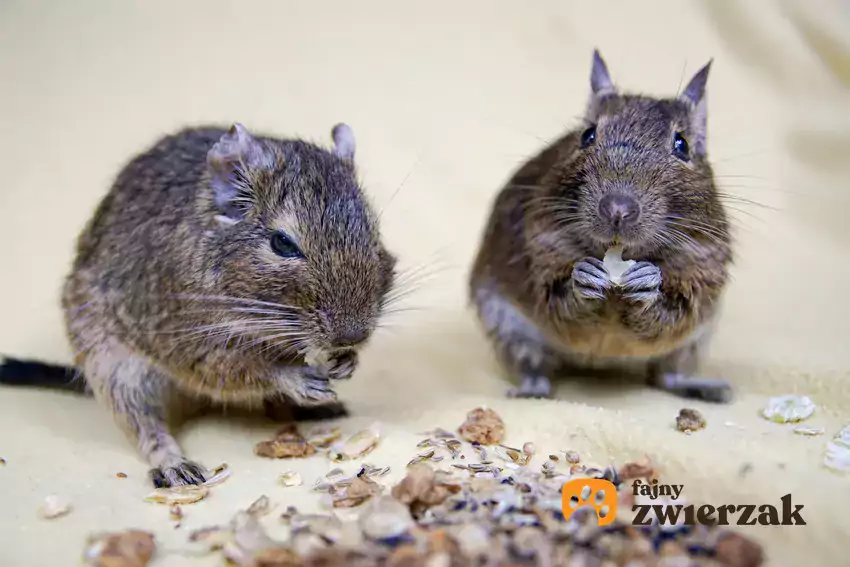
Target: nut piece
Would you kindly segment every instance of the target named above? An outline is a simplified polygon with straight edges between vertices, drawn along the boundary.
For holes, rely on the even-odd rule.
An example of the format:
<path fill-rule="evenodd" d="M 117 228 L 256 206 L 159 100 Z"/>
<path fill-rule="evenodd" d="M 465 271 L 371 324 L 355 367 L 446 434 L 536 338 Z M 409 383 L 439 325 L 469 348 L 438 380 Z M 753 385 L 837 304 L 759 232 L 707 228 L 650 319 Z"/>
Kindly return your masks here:
<path fill-rule="evenodd" d="M 768 402 L 767 406 L 761 411 L 764 418 L 777 423 L 798 422 L 808 418 L 814 413 L 816 407 L 813 401 L 807 396 L 785 395 L 771 398 Z"/>
<path fill-rule="evenodd" d="M 256 518 L 267 515 L 271 511 L 272 507 L 270 499 L 266 495 L 262 495 L 251 504 L 246 511 L 246 513 Z"/>
<path fill-rule="evenodd" d="M 295 424 L 288 424 L 279 431 L 274 439 L 257 443 L 255 450 L 255 455 L 271 458 L 302 458 L 311 456 L 316 452 L 315 448 L 310 444 L 306 440 L 299 432 Z"/>
<path fill-rule="evenodd" d="M 46 519 L 54 519 L 65 515 L 70 512 L 71 508 L 70 502 L 56 495 L 48 495 L 45 499 L 40 509 L 41 516 Z"/>
<path fill-rule="evenodd" d="M 652 480 L 657 478 L 657 472 L 650 459 L 647 457 L 638 461 L 625 463 L 618 471 L 618 476 L 621 480 L 626 481 L 636 479 L 645 479 Z"/>
<path fill-rule="evenodd" d="M 233 557 L 225 556 L 232 560 L 239 557 L 251 557 L 259 551 L 276 546 L 277 542 L 269 537 L 259 520 L 258 516 L 247 511 L 239 511 L 231 520 L 230 526 L 233 536 L 233 545 L 224 545 L 225 554 L 230 553 Z"/>
<path fill-rule="evenodd" d="M 418 514 L 428 508 L 442 503 L 445 499 L 461 490 L 459 485 L 440 483 L 436 482 L 436 472 L 428 465 L 424 463 L 419 463 L 411 466 L 403 480 L 393 488 L 391 492 L 392 496 L 410 507 L 414 515 Z"/>
<path fill-rule="evenodd" d="M 338 441 L 342 434 L 340 428 L 319 428 L 310 432 L 307 439 L 309 444 L 317 448 L 328 449 L 334 442 Z"/>
<path fill-rule="evenodd" d="M 154 537 L 152 533 L 136 530 L 130 530 L 124 532 L 100 534 L 88 538 L 84 555 L 86 562 L 90 565 L 96 567 L 144 567 L 148 564 L 156 549 Z"/>
<path fill-rule="evenodd" d="M 333 507 L 338 508 L 349 508 L 358 506 L 373 496 L 380 494 L 382 488 L 378 484 L 364 475 L 354 478 L 348 487 L 335 493 L 333 499 Z"/>
<path fill-rule="evenodd" d="M 717 559 L 722 564 L 731 567 L 759 567 L 764 562 L 764 554 L 761 546 L 755 542 L 733 532 L 729 532 L 721 536 L 716 546 L 715 554 Z"/>
<path fill-rule="evenodd" d="M 295 552 L 289 549 L 281 547 L 271 547 L 260 551 L 253 556 L 253 564 L 257 567 L 297 567 L 303 563 L 298 557 Z"/>
<path fill-rule="evenodd" d="M 453 535 L 459 546 L 461 552 L 468 556 L 477 558 L 485 555 L 492 544 L 491 534 L 484 526 L 474 523 L 466 523 L 457 527 Z"/>
<path fill-rule="evenodd" d="M 679 414 L 676 418 L 676 426 L 678 430 L 683 432 L 696 430 L 704 428 L 707 422 L 700 412 L 694 409 L 685 408 L 680 410 Z"/>
<path fill-rule="evenodd" d="M 504 434 L 504 423 L 500 416 L 494 411 L 490 409 L 478 408 L 471 411 L 467 414 L 467 420 L 460 426 L 459 431 L 461 437 L 467 441 L 484 445 L 498 444 L 502 441 Z"/>
<path fill-rule="evenodd" d="M 227 544 L 233 542 L 233 532 L 229 527 L 219 526 L 212 526 L 203 528 L 192 532 L 189 536 L 189 542 L 200 542 L 206 545 L 209 550 L 218 550 L 222 548 Z"/>
<path fill-rule="evenodd" d="M 379 540 L 397 537 L 403 534 L 416 525 L 407 507 L 397 500 L 389 496 L 382 496 L 372 502 L 370 506 L 359 519 L 360 528 L 367 537 L 375 540 Z"/>

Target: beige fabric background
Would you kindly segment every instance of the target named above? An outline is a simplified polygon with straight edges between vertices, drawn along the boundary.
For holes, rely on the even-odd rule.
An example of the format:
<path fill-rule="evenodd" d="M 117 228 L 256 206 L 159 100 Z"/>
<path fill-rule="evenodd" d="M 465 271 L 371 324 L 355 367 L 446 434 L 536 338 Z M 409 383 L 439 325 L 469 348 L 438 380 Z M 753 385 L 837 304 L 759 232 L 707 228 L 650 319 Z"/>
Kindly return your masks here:
<path fill-rule="evenodd" d="M 505 415 L 509 444 L 535 440 L 542 453 L 571 448 L 600 463 L 650 454 L 665 466 L 665 479 L 684 484 L 687 498 L 714 503 L 775 503 L 790 491 L 809 526 L 748 529 L 767 546 L 771 565 L 847 565 L 850 482 L 820 468 L 826 438 L 805 438 L 756 416 L 769 394 L 808 393 L 820 406 L 810 423 L 833 433 L 850 418 L 850 299 L 847 294 L 850 190 L 850 6 L 839 0 L 756 1 L 480 2 L 326 2 L 121 1 L 39 2 L 7 0 L 0 5 L 0 197 L 2 254 L 0 352 L 64 362 L 70 360 L 58 305 L 59 289 L 72 257 L 74 239 L 123 162 L 164 133 L 188 123 L 242 121 L 247 127 L 328 142 L 331 125 L 344 119 L 356 132 L 362 180 L 383 214 L 385 237 L 406 267 L 425 266 L 430 274 L 409 303 L 423 309 L 395 317 L 393 331 L 377 337 L 364 355 L 361 371 L 342 391 L 357 416 L 343 423 L 347 432 L 377 420 L 387 437 L 369 462 L 393 465 L 397 480 L 423 429 L 457 426 L 470 408 L 487 403 Z M 508 401 L 502 397 L 506 387 L 465 305 L 465 279 L 491 199 L 515 166 L 577 120 L 584 106 L 592 47 L 599 46 L 617 82 L 625 88 L 667 95 L 709 58 L 715 58 L 709 82 L 710 147 L 723 188 L 765 206 L 734 202 L 739 256 L 708 372 L 734 379 L 740 395 L 728 408 L 692 403 L 707 415 L 709 428 L 687 438 L 671 426 L 682 401 L 638 387 L 580 381 L 559 386 L 560 401 Z M 321 458 L 292 463 L 259 460 L 251 454 L 252 445 L 275 429 L 261 420 L 207 418 L 184 428 L 180 439 L 190 454 L 211 467 L 227 460 L 235 474 L 206 501 L 188 508 L 183 529 L 171 529 L 165 509 L 144 503 L 146 468 L 95 402 L 57 393 L 0 390 L 0 483 L 3 487 L 0 556 L 4 565 L 71 565 L 76 563 L 87 532 L 136 526 L 155 530 L 164 548 L 155 566 L 216 565 L 219 560 L 182 554 L 188 529 L 225 520 L 263 492 L 280 504 L 317 505 L 308 490 L 276 487 L 274 477 L 289 467 L 300 471 L 308 483 L 332 466 Z M 36 508 L 49 492 L 72 498 L 74 513 L 51 523 L 37 519 Z M 741 479 L 737 471 L 747 462 L 753 469 Z"/>

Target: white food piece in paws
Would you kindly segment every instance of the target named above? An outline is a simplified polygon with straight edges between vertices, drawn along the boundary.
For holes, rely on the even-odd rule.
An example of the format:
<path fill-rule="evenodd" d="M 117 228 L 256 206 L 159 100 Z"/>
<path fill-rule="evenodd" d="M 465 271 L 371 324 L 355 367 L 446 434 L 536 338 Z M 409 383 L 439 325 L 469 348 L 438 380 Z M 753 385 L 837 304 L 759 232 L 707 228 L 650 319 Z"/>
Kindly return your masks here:
<path fill-rule="evenodd" d="M 603 259 L 603 263 L 609 274 L 611 281 L 616 285 L 622 285 L 622 275 L 637 262 L 633 260 L 622 260 L 623 246 L 613 246 L 606 251 Z"/>
<path fill-rule="evenodd" d="M 329 362 L 329 358 L 327 353 L 325 350 L 317 348 L 311 348 L 305 351 L 304 356 L 305 362 L 310 366 L 314 368 L 322 368 L 327 366 Z"/>

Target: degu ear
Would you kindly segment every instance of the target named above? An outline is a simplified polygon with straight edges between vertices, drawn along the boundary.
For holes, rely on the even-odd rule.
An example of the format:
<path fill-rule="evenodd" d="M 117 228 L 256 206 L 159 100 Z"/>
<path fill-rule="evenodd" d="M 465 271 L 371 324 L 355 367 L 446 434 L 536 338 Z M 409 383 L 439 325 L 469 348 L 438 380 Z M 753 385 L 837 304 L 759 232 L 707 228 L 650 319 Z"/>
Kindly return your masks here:
<path fill-rule="evenodd" d="M 332 128 L 332 137 L 334 144 L 334 153 L 341 158 L 347 160 L 354 160 L 356 145 L 353 130 L 346 123 L 339 123 Z"/>
<path fill-rule="evenodd" d="M 687 105 L 691 113 L 692 144 L 695 153 L 703 155 L 706 150 L 707 118 L 706 86 L 709 73 L 713 60 L 710 61 L 698 71 L 689 82 L 679 99 Z"/>
<path fill-rule="evenodd" d="M 593 57 L 591 75 L 591 91 L 593 95 L 602 96 L 606 94 L 612 94 L 616 93 L 616 89 L 611 79 L 607 66 L 598 50 L 594 50 Z"/>
<path fill-rule="evenodd" d="M 606 64 L 598 50 L 594 50 L 590 78 L 590 83 L 591 89 L 587 111 L 588 118 L 592 120 L 597 112 L 597 108 L 601 99 L 607 96 L 617 94 L 616 88 L 611 78 Z"/>
<path fill-rule="evenodd" d="M 215 203 L 222 215 L 220 219 L 224 221 L 237 222 L 242 219 L 253 201 L 253 192 L 246 174 L 252 168 L 270 167 L 273 161 L 272 157 L 268 150 L 239 123 L 235 123 L 207 153 L 207 164 L 211 173 L 211 182 L 215 197 Z"/>

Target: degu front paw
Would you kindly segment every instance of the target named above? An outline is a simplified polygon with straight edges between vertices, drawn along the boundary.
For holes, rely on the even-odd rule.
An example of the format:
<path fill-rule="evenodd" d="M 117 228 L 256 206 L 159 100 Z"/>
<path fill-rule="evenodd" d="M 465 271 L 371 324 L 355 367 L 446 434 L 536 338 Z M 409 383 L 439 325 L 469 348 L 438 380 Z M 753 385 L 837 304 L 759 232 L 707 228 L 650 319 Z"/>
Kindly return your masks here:
<path fill-rule="evenodd" d="M 609 274 L 607 269 L 601 260 L 591 257 L 587 257 L 578 262 L 574 265 L 570 281 L 572 285 L 572 291 L 575 296 L 580 299 L 600 300 L 604 298 L 607 291 L 613 287 Z"/>
<path fill-rule="evenodd" d="M 336 401 L 337 397 L 332 388 L 330 378 L 327 372 L 315 370 L 308 367 L 301 378 L 292 390 L 291 396 L 296 403 L 300 405 L 314 405 L 323 404 Z"/>
<path fill-rule="evenodd" d="M 636 263 L 623 273 L 621 288 L 624 297 L 627 301 L 645 304 L 651 303 L 658 299 L 660 295 L 660 286 L 662 282 L 662 273 L 659 267 L 647 261 L 641 261 Z"/>
<path fill-rule="evenodd" d="M 539 398 L 543 399 L 551 397 L 551 384 L 548 378 L 544 376 L 524 376 L 519 387 L 510 389 L 506 395 L 510 398 Z"/>
<path fill-rule="evenodd" d="M 342 380 L 351 378 L 358 365 L 358 356 L 356 352 L 352 351 L 340 355 L 332 360 L 328 373 L 328 377 L 332 380 Z"/>

